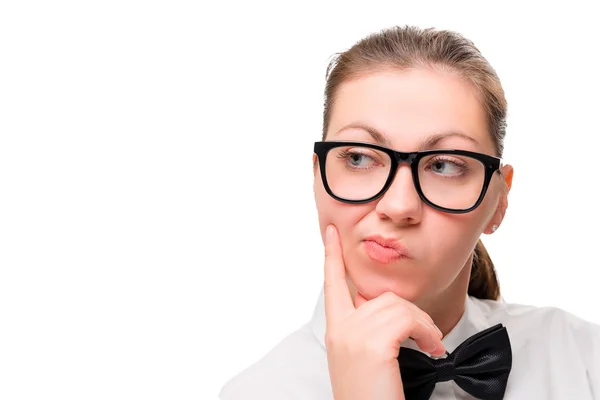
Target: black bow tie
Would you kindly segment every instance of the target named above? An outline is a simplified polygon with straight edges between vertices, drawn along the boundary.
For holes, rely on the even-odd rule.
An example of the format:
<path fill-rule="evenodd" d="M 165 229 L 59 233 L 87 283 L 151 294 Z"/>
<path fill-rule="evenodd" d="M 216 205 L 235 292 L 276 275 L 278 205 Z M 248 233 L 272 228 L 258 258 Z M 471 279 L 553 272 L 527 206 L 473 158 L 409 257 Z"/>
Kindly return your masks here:
<path fill-rule="evenodd" d="M 510 342 L 506 329 L 502 324 L 498 324 L 472 336 L 466 340 L 444 359 L 433 359 L 421 352 L 407 348 L 401 348 L 398 358 L 406 400 L 426 400 L 430 398 L 437 382 L 452 380 L 465 391 L 478 399 L 491 400 L 498 400 L 503 399 L 512 364 L 512 354 Z"/>

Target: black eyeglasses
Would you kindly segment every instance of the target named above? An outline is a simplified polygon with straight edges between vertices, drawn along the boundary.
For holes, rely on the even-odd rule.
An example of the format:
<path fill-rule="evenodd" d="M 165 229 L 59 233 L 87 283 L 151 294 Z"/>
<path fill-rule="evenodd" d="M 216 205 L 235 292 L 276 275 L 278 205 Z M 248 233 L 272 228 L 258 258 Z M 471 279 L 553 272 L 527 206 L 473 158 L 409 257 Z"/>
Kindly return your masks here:
<path fill-rule="evenodd" d="M 480 205 L 484 197 L 494 172 L 499 170 L 501 159 L 490 155 L 463 150 L 430 150 L 414 152 L 399 152 L 373 143 L 342 141 L 323 141 L 314 143 L 314 151 L 318 157 L 322 180 L 327 193 L 335 199 L 345 203 L 358 204 L 370 202 L 382 196 L 391 185 L 401 162 L 410 164 L 414 184 L 417 192 L 423 202 L 437 210 L 449 213 L 459 214 L 470 212 Z"/>

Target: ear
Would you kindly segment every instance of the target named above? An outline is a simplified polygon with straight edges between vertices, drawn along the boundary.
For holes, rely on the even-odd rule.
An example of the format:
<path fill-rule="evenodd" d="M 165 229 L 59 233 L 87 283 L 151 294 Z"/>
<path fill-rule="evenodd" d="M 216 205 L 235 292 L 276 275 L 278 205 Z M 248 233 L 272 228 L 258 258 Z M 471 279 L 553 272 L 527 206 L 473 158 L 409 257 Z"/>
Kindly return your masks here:
<path fill-rule="evenodd" d="M 502 167 L 502 175 L 504 176 L 508 191 L 509 192 L 512 186 L 512 181 L 513 177 L 514 169 L 511 165 L 506 165 Z"/>
<path fill-rule="evenodd" d="M 483 233 L 489 234 L 493 233 L 493 226 L 495 225 L 499 227 L 504 218 L 508 205 L 508 195 L 512 186 L 512 182 L 514 170 L 511 165 L 504 165 L 501 169 L 502 175 L 504 178 L 504 182 L 505 186 L 500 189 L 500 196 L 497 207 L 493 216 L 486 227 Z"/>

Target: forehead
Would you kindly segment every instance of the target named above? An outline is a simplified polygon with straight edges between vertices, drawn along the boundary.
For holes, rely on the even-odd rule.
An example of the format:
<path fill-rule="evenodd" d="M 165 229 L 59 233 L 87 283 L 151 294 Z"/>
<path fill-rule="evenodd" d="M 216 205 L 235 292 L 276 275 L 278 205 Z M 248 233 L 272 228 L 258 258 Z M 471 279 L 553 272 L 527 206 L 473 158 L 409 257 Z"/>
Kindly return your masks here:
<path fill-rule="evenodd" d="M 474 141 L 454 136 L 446 139 L 437 147 L 454 147 L 470 149 L 477 151 L 493 151 L 492 142 L 488 132 L 485 112 L 478 98 L 475 88 L 452 73 L 425 69 L 417 69 L 406 71 L 384 71 L 368 74 L 342 84 L 339 88 L 332 112 L 328 133 L 328 140 L 348 140 L 373 141 L 370 135 L 364 130 L 354 128 L 339 130 L 350 124 L 360 124 L 367 125 L 384 134 L 390 142 L 393 148 L 404 151 L 417 150 L 418 145 L 433 135 L 448 132 L 457 132 L 470 136 Z"/>

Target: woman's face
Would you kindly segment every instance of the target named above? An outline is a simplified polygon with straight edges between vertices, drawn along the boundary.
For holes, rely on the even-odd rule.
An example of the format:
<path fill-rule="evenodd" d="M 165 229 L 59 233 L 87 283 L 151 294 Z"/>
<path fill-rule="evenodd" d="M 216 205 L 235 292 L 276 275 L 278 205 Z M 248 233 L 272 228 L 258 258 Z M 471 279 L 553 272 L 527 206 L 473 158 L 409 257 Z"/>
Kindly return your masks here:
<path fill-rule="evenodd" d="M 482 232 L 491 233 L 492 224 L 500 225 L 507 204 L 501 176 L 495 173 L 481 206 L 467 214 L 451 214 L 438 211 L 424 204 L 419 197 L 413 183 L 410 167 L 405 162 L 399 168 L 391 186 L 383 196 L 368 204 L 345 204 L 334 199 L 325 192 L 318 164 L 315 172 L 314 191 L 322 238 L 328 224 L 333 223 L 339 231 L 348 276 L 360 294 L 367 299 L 375 298 L 387 290 L 411 301 L 435 297 L 450 287 L 471 259 L 471 254 Z M 376 143 L 367 130 L 346 126 L 361 124 L 375 129 L 385 136 L 394 150 L 407 152 L 420 150 L 421 142 L 436 134 L 450 132 L 461 132 L 470 138 L 453 135 L 444 137 L 429 149 L 460 149 L 495 155 L 493 144 L 487 129 L 486 116 L 474 88 L 452 74 L 422 69 L 401 72 L 385 71 L 365 75 L 361 78 L 344 83 L 339 89 L 332 113 L 326 141 L 356 141 Z M 410 256 L 390 263 L 379 262 L 369 256 L 366 239 L 370 234 L 399 240 Z M 511 166 L 505 166 L 502 173 L 511 177 Z"/>

